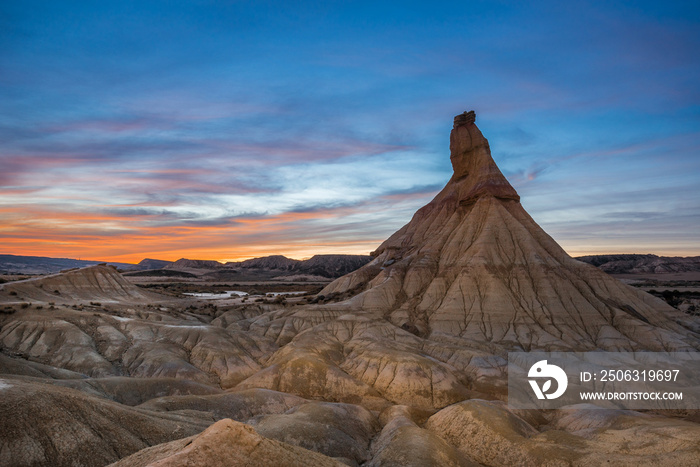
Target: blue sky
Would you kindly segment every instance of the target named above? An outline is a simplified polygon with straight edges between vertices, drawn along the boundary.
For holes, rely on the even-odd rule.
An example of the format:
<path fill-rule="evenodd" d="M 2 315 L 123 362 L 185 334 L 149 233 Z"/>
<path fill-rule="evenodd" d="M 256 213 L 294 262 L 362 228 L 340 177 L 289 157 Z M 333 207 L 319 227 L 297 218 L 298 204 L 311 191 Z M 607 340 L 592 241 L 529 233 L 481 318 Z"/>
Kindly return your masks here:
<path fill-rule="evenodd" d="M 110 2 L 19 2 L 0 3 L 0 238 L 7 253 L 138 261 L 145 256 L 169 259 L 188 257 L 229 260 L 279 253 L 299 258 L 318 253 L 367 253 L 401 226 L 445 184 L 450 176 L 449 133 L 454 115 L 474 108 L 478 125 L 490 142 L 494 159 L 520 194 L 525 208 L 570 254 L 634 252 L 679 255 L 700 255 L 700 6 L 695 2 L 496 2 Z"/>

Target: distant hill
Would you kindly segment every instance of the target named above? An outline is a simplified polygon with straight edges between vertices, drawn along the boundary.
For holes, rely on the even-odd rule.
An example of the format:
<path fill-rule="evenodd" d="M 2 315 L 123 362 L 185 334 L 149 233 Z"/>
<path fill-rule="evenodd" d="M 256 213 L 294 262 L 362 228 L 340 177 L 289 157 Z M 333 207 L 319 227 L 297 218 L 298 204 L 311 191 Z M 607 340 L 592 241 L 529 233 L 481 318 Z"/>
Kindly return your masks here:
<path fill-rule="evenodd" d="M 147 270 L 131 271 L 122 273 L 124 276 L 137 277 L 170 277 L 191 278 L 195 278 L 199 276 L 185 271 L 178 270 L 164 269 L 149 269 Z"/>
<path fill-rule="evenodd" d="M 196 260 L 181 258 L 175 262 L 168 265 L 163 269 L 183 270 L 188 269 L 213 269 L 220 268 L 224 266 L 223 264 L 217 261 L 211 260 Z"/>
<path fill-rule="evenodd" d="M 176 271 L 188 273 L 187 277 L 207 274 L 213 280 L 231 280 L 239 278 L 238 273 L 263 280 L 281 276 L 311 276 L 330 279 L 339 277 L 357 269 L 370 261 L 373 257 L 366 255 L 316 255 L 307 260 L 294 260 L 281 255 L 272 255 L 239 262 L 231 262 L 224 264 L 211 260 L 196 260 L 183 258 L 174 262 L 147 258 L 136 264 L 109 262 L 106 263 L 136 275 L 168 277 L 176 275 L 164 271 Z M 105 263 L 104 261 L 26 256 L 0 255 L 0 273 L 29 274 L 52 274 L 68 269 L 85 267 Z"/>
<path fill-rule="evenodd" d="M 134 269 L 143 270 L 153 270 L 162 269 L 169 265 L 174 263 L 170 261 L 146 258 L 142 260 L 136 265 Z"/>
<path fill-rule="evenodd" d="M 161 300 L 170 298 L 140 288 L 126 280 L 117 270 L 108 266 L 98 265 L 55 274 L 7 283 L 3 285 L 0 295 L 0 300 L 13 302 L 19 300 L 37 301 L 73 304 L 77 302 L 85 302 L 96 300 L 112 303 L 120 302 L 133 303 L 142 303 L 154 300 Z"/>
<path fill-rule="evenodd" d="M 105 263 L 105 261 L 93 260 L 82 260 L 63 258 L 58 258 L 31 256 L 5 255 L 0 255 L 0 273 L 11 274 L 9 273 L 28 274 L 51 274 L 60 272 L 62 270 L 74 268 L 80 268 Z M 130 269 L 136 266 L 128 263 L 107 262 L 106 263 L 122 269 Z"/>
<path fill-rule="evenodd" d="M 576 259 L 593 265 L 610 274 L 626 274 L 651 273 L 655 274 L 689 272 L 696 272 L 700 271 L 700 256 L 692 257 L 667 257 L 650 254 L 615 254 L 611 255 L 594 255 L 577 257 Z"/>
<path fill-rule="evenodd" d="M 261 257 L 247 260 L 240 262 L 228 262 L 225 266 L 229 268 L 259 269 L 270 270 L 278 270 L 282 271 L 291 270 L 301 261 L 288 258 L 282 255 L 270 255 L 272 256 Z"/>
<path fill-rule="evenodd" d="M 316 275 L 332 278 L 337 278 L 356 270 L 368 263 L 372 260 L 372 256 L 366 255 L 316 255 L 307 260 L 301 261 L 298 271 L 305 274 Z"/>
<path fill-rule="evenodd" d="M 278 272 L 280 276 L 293 276 L 304 275 L 328 278 L 337 278 L 355 270 L 369 262 L 373 258 L 368 255 L 316 255 L 307 260 L 294 260 L 281 255 L 273 255 L 265 257 L 256 258 L 240 262 L 232 262 L 226 263 L 225 268 L 244 270 L 250 272 L 255 271 Z"/>

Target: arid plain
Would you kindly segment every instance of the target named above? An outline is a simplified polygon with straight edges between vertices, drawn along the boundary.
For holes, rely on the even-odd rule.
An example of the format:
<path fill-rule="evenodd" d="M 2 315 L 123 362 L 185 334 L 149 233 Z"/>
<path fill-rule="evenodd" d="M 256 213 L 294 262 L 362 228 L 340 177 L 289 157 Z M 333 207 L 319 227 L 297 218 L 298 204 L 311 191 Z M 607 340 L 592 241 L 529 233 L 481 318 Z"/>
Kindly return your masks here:
<path fill-rule="evenodd" d="M 450 156 L 454 173 L 441 192 L 367 258 L 323 257 L 303 265 L 280 256 L 228 266 L 185 260 L 148 271 L 119 273 L 115 267 L 100 265 L 4 283 L 0 287 L 0 416 L 0 465 L 93 466 L 262 465 L 471 466 L 549 465 L 699 465 L 700 423 L 697 412 L 596 409 L 582 404 L 554 410 L 515 410 L 506 404 L 508 351 L 700 351 L 700 324 L 692 294 L 697 288 L 697 258 L 671 266 L 640 258 L 572 259 L 525 211 L 516 192 L 498 168 L 471 112 L 456 116 L 450 138 Z M 683 280 L 690 296 L 664 296 L 654 268 L 666 273 L 665 280 Z M 636 288 L 602 271 L 604 263 L 616 274 L 638 268 L 620 279 L 649 282 Z M 229 292 L 225 298 L 196 294 Z"/>

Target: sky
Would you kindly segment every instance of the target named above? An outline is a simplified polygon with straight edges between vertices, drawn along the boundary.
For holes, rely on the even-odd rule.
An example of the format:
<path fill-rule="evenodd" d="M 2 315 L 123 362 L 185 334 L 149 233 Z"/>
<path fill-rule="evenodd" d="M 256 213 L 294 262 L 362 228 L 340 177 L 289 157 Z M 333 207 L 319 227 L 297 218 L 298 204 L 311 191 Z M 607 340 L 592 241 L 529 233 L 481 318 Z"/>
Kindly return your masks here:
<path fill-rule="evenodd" d="M 700 256 L 700 5 L 697 1 L 631 2 L 369 1 L 39 1 L 0 2 L 0 253 L 135 262 L 144 258 L 237 260 L 274 254 L 303 259 L 316 254 L 368 254 L 435 196 L 450 178 L 449 135 L 454 115 L 473 108 L 497 164 L 519 193 L 525 210 L 570 254 L 637 253 L 684 256 Z"/>

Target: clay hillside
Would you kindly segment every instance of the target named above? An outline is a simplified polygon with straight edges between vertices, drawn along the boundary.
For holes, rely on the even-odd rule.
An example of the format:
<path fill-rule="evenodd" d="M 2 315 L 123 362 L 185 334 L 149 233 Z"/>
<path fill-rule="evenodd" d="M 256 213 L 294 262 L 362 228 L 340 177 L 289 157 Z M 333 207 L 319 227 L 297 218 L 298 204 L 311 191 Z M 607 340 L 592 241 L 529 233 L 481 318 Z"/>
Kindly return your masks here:
<path fill-rule="evenodd" d="M 578 405 L 552 410 L 516 410 L 507 405 L 507 358 L 509 350 L 672 350 L 696 352 L 700 349 L 700 324 L 659 299 L 621 283 L 594 266 L 571 258 L 525 213 L 517 193 L 497 168 L 472 112 L 456 116 L 450 138 L 450 157 L 455 172 L 443 190 L 402 228 L 380 246 L 366 265 L 333 281 L 314 299 L 264 300 L 216 306 L 211 301 L 160 296 L 130 284 L 110 267 L 98 266 L 31 281 L 2 284 L 0 298 L 0 466 L 176 466 L 184 465 L 375 466 L 484 466 L 699 465 L 700 421 L 695 411 L 640 412 Z M 294 263 L 277 258 L 266 267 L 286 267 Z M 200 264 L 179 263 L 188 270 Z"/>
<path fill-rule="evenodd" d="M 23 280 L 0 285 L 0 289 L 4 294 L 15 300 L 64 303 L 74 303 L 99 300 L 108 303 L 112 302 L 143 303 L 154 300 L 162 300 L 166 297 L 144 290 L 130 283 L 118 273 L 115 267 L 102 264 L 85 268 L 70 270 L 62 273 Z"/>

